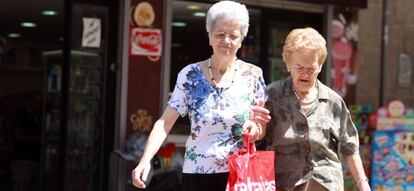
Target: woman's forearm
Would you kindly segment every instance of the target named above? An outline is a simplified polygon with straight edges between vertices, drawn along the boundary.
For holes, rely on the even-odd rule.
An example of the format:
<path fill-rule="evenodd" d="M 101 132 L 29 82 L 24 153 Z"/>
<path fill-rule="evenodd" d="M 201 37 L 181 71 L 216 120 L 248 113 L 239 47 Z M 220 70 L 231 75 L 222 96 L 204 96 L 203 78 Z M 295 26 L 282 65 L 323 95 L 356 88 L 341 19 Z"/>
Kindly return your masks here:
<path fill-rule="evenodd" d="M 149 162 L 159 149 L 164 141 L 168 134 L 168 133 L 165 128 L 165 125 L 163 120 L 158 120 L 154 125 L 153 129 L 149 135 L 147 143 L 146 143 L 143 155 L 140 160 L 140 162 Z"/>
<path fill-rule="evenodd" d="M 367 179 L 363 166 L 361 159 L 359 154 L 356 154 L 348 156 L 347 155 L 346 160 L 347 164 L 356 183 L 361 183 L 359 182 L 364 181 Z"/>
<path fill-rule="evenodd" d="M 173 126 L 175 122 L 179 115 L 177 111 L 168 105 L 167 107 L 160 119 L 158 119 L 155 123 L 153 128 L 148 138 L 148 140 L 145 146 L 144 152 L 142 158 L 141 156 L 140 162 L 150 162 L 150 161 L 157 152 L 166 138 Z"/>

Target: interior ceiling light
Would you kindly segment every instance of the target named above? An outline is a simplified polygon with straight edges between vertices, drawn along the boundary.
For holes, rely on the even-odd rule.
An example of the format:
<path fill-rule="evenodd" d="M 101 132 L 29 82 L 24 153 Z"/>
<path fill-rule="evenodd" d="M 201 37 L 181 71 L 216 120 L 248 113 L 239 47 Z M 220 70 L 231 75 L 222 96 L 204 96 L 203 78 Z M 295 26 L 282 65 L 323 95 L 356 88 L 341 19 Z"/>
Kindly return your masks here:
<path fill-rule="evenodd" d="M 197 10 L 201 9 L 201 6 L 197 5 L 189 5 L 188 4 L 187 9 L 193 10 Z"/>
<path fill-rule="evenodd" d="M 21 25 L 23 27 L 36 27 L 36 24 L 32 22 L 22 22 Z"/>
<path fill-rule="evenodd" d="M 18 33 L 9 33 L 8 36 L 10 38 L 18 38 L 22 36 Z"/>
<path fill-rule="evenodd" d="M 194 11 L 193 16 L 198 17 L 205 17 L 206 15 L 206 13 L 204 12 L 195 12 Z"/>
<path fill-rule="evenodd" d="M 57 15 L 57 12 L 52 10 L 44 10 L 43 12 L 42 10 L 42 15 L 47 16 L 52 16 Z"/>
<path fill-rule="evenodd" d="M 187 25 L 187 23 L 183 22 L 174 22 L 173 21 L 172 26 L 177 27 L 186 27 Z"/>

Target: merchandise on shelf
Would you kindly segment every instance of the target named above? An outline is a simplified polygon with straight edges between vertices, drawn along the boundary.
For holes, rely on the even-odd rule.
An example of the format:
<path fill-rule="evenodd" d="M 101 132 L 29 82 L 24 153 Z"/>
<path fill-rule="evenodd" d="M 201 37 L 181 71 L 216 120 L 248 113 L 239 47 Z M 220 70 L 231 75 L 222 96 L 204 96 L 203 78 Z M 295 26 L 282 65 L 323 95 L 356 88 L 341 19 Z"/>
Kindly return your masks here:
<path fill-rule="evenodd" d="M 103 95 L 104 89 L 104 76 L 103 63 L 100 55 L 94 52 L 72 50 L 70 70 L 68 78 L 70 81 L 68 89 L 68 101 L 67 122 L 67 129 L 65 134 L 66 144 L 65 150 L 60 150 L 62 137 L 61 128 L 61 102 L 63 98 L 61 94 L 62 72 L 62 61 L 63 57 L 61 50 L 49 51 L 43 53 L 44 69 L 48 75 L 45 81 L 45 87 L 44 91 L 45 99 L 45 123 L 42 131 L 43 151 L 42 157 L 45 162 L 42 166 L 42 177 L 44 180 L 45 190 L 58 190 L 57 177 L 64 176 L 64 180 L 65 190 L 72 191 L 70 190 L 83 191 L 94 190 L 102 175 L 102 154 L 103 150 L 102 139 L 103 141 L 104 103 Z M 62 153 L 65 158 L 65 170 L 63 174 L 60 170 L 60 158 Z"/>
<path fill-rule="evenodd" d="M 374 115 L 372 107 L 367 105 L 352 105 L 348 107 L 351 114 L 354 123 L 358 131 L 359 136 L 361 145 L 362 144 L 369 144 L 372 131 L 375 129 L 375 115 Z"/>
<path fill-rule="evenodd" d="M 385 107 L 378 109 L 377 114 L 377 119 L 376 124 L 377 130 L 406 130 L 413 131 L 414 129 L 414 112 L 413 108 L 406 108 L 404 104 L 400 101 L 396 100 L 391 102 Z"/>
<path fill-rule="evenodd" d="M 414 190 L 414 132 L 394 131 L 378 131 L 373 134 L 372 143 L 373 157 L 371 175 L 371 186 L 373 191 L 381 191 Z"/>

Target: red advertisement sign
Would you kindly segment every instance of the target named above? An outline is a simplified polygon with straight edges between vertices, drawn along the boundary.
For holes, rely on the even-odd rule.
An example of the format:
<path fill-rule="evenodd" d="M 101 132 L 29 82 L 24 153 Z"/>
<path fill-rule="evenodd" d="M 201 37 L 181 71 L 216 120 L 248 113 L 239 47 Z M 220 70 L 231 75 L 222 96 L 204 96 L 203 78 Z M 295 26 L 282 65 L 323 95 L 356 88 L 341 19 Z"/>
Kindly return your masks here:
<path fill-rule="evenodd" d="M 159 29 L 154 29 L 142 28 L 136 27 L 138 28 L 133 28 L 131 31 L 131 47 L 130 51 L 131 55 L 155 56 L 159 56 L 161 55 L 162 45 L 162 39 L 161 30 Z"/>

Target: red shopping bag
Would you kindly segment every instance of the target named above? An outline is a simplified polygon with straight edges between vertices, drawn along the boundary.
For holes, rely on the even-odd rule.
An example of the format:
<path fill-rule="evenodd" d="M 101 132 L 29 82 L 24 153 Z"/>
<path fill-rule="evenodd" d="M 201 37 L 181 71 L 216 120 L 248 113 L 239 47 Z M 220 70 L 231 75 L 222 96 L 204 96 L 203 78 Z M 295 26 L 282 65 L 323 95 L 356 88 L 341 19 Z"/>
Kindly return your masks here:
<path fill-rule="evenodd" d="M 248 136 L 244 134 L 244 141 L 242 149 L 238 152 L 231 155 L 228 160 L 229 170 L 229 176 L 226 191 L 254 191 L 258 190 L 263 191 L 276 191 L 274 165 L 274 151 L 256 151 L 254 143 L 249 143 Z"/>

